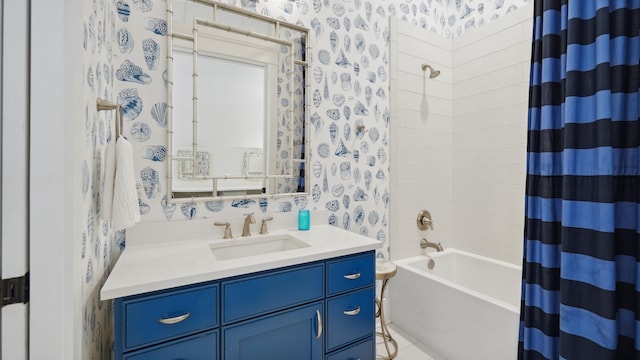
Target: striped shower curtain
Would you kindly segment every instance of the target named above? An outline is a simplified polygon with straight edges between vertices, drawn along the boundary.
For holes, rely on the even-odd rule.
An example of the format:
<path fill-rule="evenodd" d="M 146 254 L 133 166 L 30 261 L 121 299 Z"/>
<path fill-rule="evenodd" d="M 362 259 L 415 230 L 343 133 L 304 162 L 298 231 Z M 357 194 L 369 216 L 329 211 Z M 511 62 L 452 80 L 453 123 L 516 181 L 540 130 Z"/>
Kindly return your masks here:
<path fill-rule="evenodd" d="M 638 84 L 640 51 L 640 0 L 535 0 L 530 91 L 524 256 L 519 350 L 519 359 L 576 359 L 581 360 L 640 359 L 640 145 Z"/>

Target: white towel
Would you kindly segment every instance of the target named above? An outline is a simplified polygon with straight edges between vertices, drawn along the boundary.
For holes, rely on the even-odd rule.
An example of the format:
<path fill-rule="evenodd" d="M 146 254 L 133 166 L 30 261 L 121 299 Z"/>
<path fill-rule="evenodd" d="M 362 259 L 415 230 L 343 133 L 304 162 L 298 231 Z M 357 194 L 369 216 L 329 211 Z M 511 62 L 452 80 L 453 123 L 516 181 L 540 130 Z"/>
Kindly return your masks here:
<path fill-rule="evenodd" d="M 116 143 L 116 168 L 113 203 L 112 214 L 112 225 L 115 230 L 123 229 L 131 226 L 140 220 L 139 204 L 135 181 L 132 146 L 123 136 L 119 136 Z"/>
<path fill-rule="evenodd" d="M 103 162 L 104 166 L 104 174 L 101 192 L 101 220 L 110 221 L 112 217 L 112 210 L 115 176 L 116 165 L 115 152 L 115 144 L 112 142 L 106 146 Z"/>

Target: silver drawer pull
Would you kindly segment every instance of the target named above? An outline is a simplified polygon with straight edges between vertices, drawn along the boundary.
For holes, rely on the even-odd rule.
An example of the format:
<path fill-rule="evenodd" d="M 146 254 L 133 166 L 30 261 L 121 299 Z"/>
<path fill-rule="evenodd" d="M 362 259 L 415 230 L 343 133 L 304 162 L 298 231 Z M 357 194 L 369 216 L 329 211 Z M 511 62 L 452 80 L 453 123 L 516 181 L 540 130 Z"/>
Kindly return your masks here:
<path fill-rule="evenodd" d="M 316 339 L 319 339 L 321 335 L 323 330 L 322 319 L 321 315 L 319 310 L 316 310 L 317 320 L 317 334 Z"/>
<path fill-rule="evenodd" d="M 185 320 L 191 315 L 188 311 L 187 313 L 186 313 L 182 315 L 170 318 L 162 318 L 158 319 L 159 322 L 166 325 L 170 325 L 179 323 Z"/>
<path fill-rule="evenodd" d="M 345 279 L 353 280 L 358 279 L 361 275 L 361 273 L 359 272 L 357 273 L 345 275 L 344 276 Z"/>
<path fill-rule="evenodd" d="M 343 311 L 344 314 L 350 316 L 354 316 L 358 314 L 359 314 L 361 308 L 359 307 L 355 308 L 357 309 L 351 310 L 346 311 L 348 310 Z"/>

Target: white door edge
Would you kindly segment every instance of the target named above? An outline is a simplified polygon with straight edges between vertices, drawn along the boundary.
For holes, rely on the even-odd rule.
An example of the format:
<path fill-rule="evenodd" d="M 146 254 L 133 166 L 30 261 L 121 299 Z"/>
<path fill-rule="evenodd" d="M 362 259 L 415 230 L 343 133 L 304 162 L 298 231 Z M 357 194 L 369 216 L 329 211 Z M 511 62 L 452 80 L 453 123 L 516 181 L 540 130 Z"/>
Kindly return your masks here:
<path fill-rule="evenodd" d="M 79 189 L 73 178 L 77 168 L 73 165 L 74 133 L 81 110 L 77 110 L 77 89 L 81 87 L 76 74 L 83 71 L 76 66 L 82 62 L 74 58 L 78 51 L 72 51 L 82 45 L 82 19 L 76 15 L 88 3 L 83 0 L 31 0 L 31 104 L 30 221 L 30 267 L 31 287 L 29 335 L 30 339 L 29 354 L 32 359 L 64 360 L 81 358 L 81 340 L 74 337 L 82 331 L 76 285 L 82 275 L 75 267 L 78 262 L 74 260 L 74 242 L 80 238 L 76 226 L 83 220 L 75 218 L 74 200 L 78 197 L 75 190 Z"/>
<path fill-rule="evenodd" d="M 28 195 L 29 133 L 29 1 L 2 1 L 2 89 L 2 186 L 2 252 L 1 273 L 3 279 L 23 276 L 28 270 L 28 249 L 29 219 Z M 2 308 L 1 350 L 0 355 L 1 359 L 28 359 L 28 325 L 29 307 L 26 303 L 10 304 Z"/>

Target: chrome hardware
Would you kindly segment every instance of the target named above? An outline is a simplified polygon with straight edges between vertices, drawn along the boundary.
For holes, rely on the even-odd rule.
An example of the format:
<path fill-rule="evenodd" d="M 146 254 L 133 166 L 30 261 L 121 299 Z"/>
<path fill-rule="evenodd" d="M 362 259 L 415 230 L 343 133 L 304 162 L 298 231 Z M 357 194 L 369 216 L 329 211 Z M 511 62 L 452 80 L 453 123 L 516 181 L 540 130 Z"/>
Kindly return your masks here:
<path fill-rule="evenodd" d="M 116 137 L 122 134 L 123 130 L 123 116 L 122 112 L 123 112 L 122 106 L 101 98 L 97 98 L 96 105 L 98 111 L 109 110 L 117 110 L 116 115 Z"/>
<path fill-rule="evenodd" d="M 439 70 L 435 70 L 432 66 L 425 63 L 423 63 L 421 67 L 424 72 L 426 72 L 426 70 L 430 70 L 430 75 L 428 76 L 432 79 L 433 79 L 439 76 L 441 72 Z"/>
<path fill-rule="evenodd" d="M 261 226 L 259 234 L 268 234 L 267 226 L 266 222 L 269 221 L 273 220 L 273 219 L 272 215 L 261 220 Z"/>
<path fill-rule="evenodd" d="M 187 313 L 186 313 L 182 315 L 170 318 L 162 318 L 158 319 L 159 322 L 166 325 L 171 325 L 179 323 L 185 320 L 191 315 L 188 311 Z"/>
<path fill-rule="evenodd" d="M 355 308 L 357 309 L 351 310 L 346 311 L 348 310 L 343 311 L 343 314 L 350 316 L 354 316 L 358 314 L 360 314 L 359 313 L 361 309 L 360 307 Z"/>
<path fill-rule="evenodd" d="M 422 238 L 420 242 L 420 246 L 422 249 L 431 248 L 435 249 L 440 252 L 441 251 L 443 251 L 443 248 L 441 244 L 428 241 L 426 238 Z"/>
<path fill-rule="evenodd" d="M 242 234 L 243 237 L 249 236 L 251 235 L 250 230 L 250 224 L 252 224 L 256 222 L 255 218 L 252 212 L 248 214 L 246 214 L 243 227 Z"/>
<path fill-rule="evenodd" d="M 419 230 L 426 230 L 430 229 L 433 230 L 433 224 L 431 215 L 429 211 L 425 210 L 421 210 L 418 214 L 417 219 L 417 226 Z"/>
<path fill-rule="evenodd" d="M 345 275 L 344 276 L 345 279 L 353 280 L 358 279 L 361 275 L 361 273 L 359 272 L 357 273 Z"/>
<path fill-rule="evenodd" d="M 225 226 L 223 239 L 224 238 L 225 239 L 233 238 L 232 231 L 231 233 L 230 223 L 228 222 L 215 222 L 214 225 L 217 226 Z"/>
<path fill-rule="evenodd" d="M 317 320 L 317 334 L 316 339 L 319 339 L 321 335 L 323 330 L 322 319 L 321 315 L 319 310 L 316 310 Z"/>

